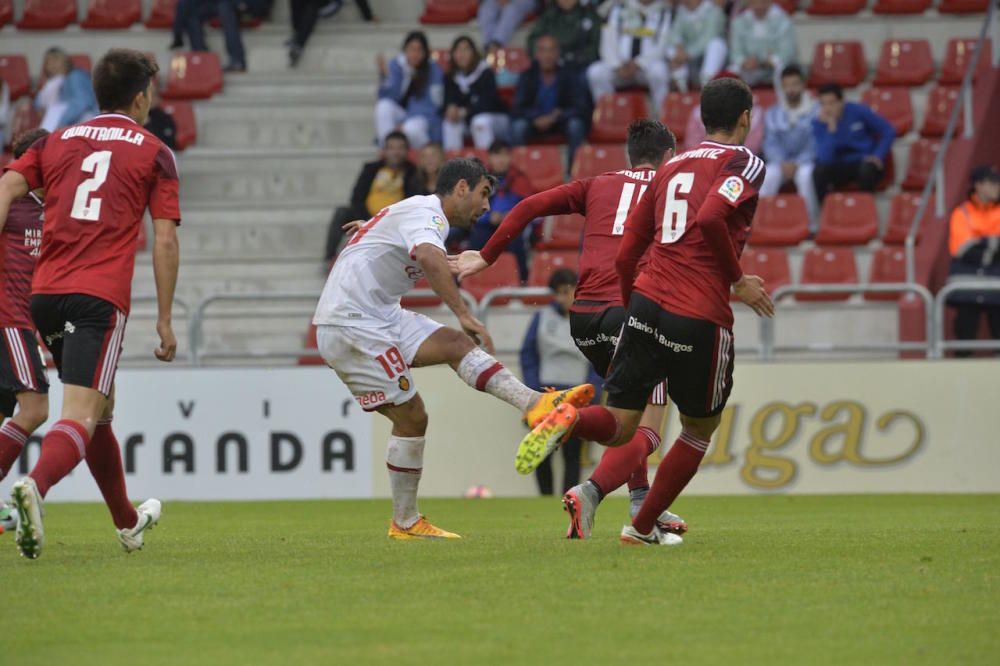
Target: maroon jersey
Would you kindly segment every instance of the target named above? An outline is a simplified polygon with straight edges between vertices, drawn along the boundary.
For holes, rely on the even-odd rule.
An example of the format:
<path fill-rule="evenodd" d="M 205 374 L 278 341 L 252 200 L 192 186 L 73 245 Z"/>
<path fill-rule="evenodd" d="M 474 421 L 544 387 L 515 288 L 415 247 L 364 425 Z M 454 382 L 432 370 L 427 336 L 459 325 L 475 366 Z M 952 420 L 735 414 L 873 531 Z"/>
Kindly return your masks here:
<path fill-rule="evenodd" d="M 41 250 L 33 281 L 33 294 L 58 294 L 81 293 L 105 299 L 127 314 L 129 310 L 135 251 L 142 219 L 147 206 L 153 218 L 180 221 L 177 169 L 172 152 L 155 136 L 126 116 L 118 114 L 103 114 L 83 123 L 60 130 L 40 139 L 20 158 L 5 168 L 22 173 L 31 189 L 45 188 L 45 219 Z"/>
<path fill-rule="evenodd" d="M 585 216 L 580 262 L 580 274 L 576 294 L 577 301 L 591 301 L 604 303 L 598 306 L 574 305 L 575 312 L 621 304 L 621 292 L 614 262 L 624 230 L 628 214 L 642 197 L 656 173 L 652 168 L 611 172 L 565 184 L 525 199 L 509 212 L 481 253 L 486 262 L 494 262 L 510 239 L 518 235 L 531 220 L 544 215 L 579 214 Z"/>
<path fill-rule="evenodd" d="M 0 246 L 0 302 L 0 328 L 34 329 L 30 311 L 30 302 L 32 278 L 38 255 L 42 237 L 43 215 L 43 204 L 32 192 L 28 195 L 12 202 L 2 232 L 2 242 Z"/>
<path fill-rule="evenodd" d="M 671 313 L 712 322 L 725 328 L 732 328 L 733 316 L 729 301 L 730 285 L 742 276 L 739 259 L 749 233 L 765 171 L 764 163 L 747 148 L 704 141 L 696 148 L 672 158 L 658 170 L 649 194 L 640 201 L 627 222 L 630 246 L 633 238 L 639 239 L 632 248 L 623 247 L 622 252 L 634 256 L 649 246 L 648 260 L 633 287 Z M 619 265 L 627 263 L 620 254 Z"/>

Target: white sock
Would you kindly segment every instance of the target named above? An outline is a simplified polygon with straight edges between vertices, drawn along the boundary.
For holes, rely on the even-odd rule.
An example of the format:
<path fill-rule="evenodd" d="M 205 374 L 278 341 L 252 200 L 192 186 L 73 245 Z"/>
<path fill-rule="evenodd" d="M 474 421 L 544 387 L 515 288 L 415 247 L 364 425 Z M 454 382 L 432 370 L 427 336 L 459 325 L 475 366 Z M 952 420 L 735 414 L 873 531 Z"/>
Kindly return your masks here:
<path fill-rule="evenodd" d="M 524 412 L 539 394 L 525 385 L 491 355 L 477 347 L 468 353 L 460 362 L 456 372 L 468 385 L 479 391 L 484 391 L 502 400 Z"/>
<path fill-rule="evenodd" d="M 422 472 L 425 437 L 399 437 L 392 435 L 389 439 L 386 459 L 393 499 L 393 520 L 399 528 L 407 529 L 417 522 L 419 515 L 417 508 L 417 491 Z"/>

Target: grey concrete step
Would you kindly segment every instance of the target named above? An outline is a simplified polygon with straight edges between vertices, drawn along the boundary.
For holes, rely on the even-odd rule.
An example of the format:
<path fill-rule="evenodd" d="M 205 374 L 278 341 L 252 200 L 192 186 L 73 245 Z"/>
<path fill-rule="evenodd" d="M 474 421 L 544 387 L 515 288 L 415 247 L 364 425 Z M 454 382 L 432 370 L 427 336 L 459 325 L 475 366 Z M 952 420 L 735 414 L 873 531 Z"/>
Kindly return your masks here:
<path fill-rule="evenodd" d="M 198 148 L 230 147 L 237 148 L 283 149 L 296 148 L 332 148 L 349 145 L 371 145 L 373 141 L 372 100 L 363 101 L 298 104 L 292 108 L 278 104 L 204 104 L 197 109 Z"/>

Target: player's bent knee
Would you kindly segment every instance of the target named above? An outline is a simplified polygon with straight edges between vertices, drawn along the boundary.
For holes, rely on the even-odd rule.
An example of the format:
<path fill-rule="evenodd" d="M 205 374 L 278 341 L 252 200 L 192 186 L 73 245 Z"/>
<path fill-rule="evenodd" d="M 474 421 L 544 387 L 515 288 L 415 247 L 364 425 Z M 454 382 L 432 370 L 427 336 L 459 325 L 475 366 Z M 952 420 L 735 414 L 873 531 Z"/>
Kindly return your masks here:
<path fill-rule="evenodd" d="M 721 414 L 714 416 L 699 418 L 682 415 L 680 417 L 682 428 L 703 440 L 710 440 L 721 421 Z"/>
<path fill-rule="evenodd" d="M 379 411 L 393 422 L 393 434 L 402 437 L 419 437 L 425 435 L 428 425 L 428 416 L 422 399 L 418 394 L 404 404 L 384 407 Z"/>
<path fill-rule="evenodd" d="M 43 394 L 32 393 L 26 394 L 19 400 L 18 413 L 18 419 L 31 431 L 35 430 L 48 420 L 49 412 L 47 395 Z"/>

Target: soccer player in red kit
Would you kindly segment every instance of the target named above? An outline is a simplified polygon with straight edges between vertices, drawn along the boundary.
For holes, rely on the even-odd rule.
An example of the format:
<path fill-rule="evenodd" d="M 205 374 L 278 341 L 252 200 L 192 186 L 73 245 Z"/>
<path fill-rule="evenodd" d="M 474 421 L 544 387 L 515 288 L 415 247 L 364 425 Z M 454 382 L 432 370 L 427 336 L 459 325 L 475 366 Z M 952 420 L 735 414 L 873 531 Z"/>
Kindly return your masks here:
<path fill-rule="evenodd" d="M 559 442 L 570 433 L 610 446 L 619 446 L 629 441 L 637 429 L 649 392 L 666 379 L 668 392 L 681 414 L 682 432 L 660 464 L 652 486 L 632 524 L 623 527 L 622 543 L 645 545 L 680 543 L 675 534 L 664 534 L 656 524 L 657 517 L 670 506 L 697 471 L 731 392 L 733 367 L 732 311 L 729 302 L 730 289 L 760 316 L 773 316 L 773 305 L 759 277 L 743 274 L 739 259 L 749 232 L 764 174 L 764 162 L 742 145 L 750 129 L 752 93 L 743 81 L 726 78 L 708 82 L 701 94 L 701 113 L 708 137 L 697 148 L 674 157 L 659 169 L 647 195 L 640 200 L 627 219 L 616 262 L 623 302 L 629 303 L 626 322 L 607 378 L 608 407 L 596 406 L 579 409 L 562 404 L 527 436 L 522 444 L 538 446 L 537 439 Z M 648 259 L 636 279 L 637 265 L 648 249 Z"/>
<path fill-rule="evenodd" d="M 111 428 L 114 383 L 129 307 L 139 225 L 148 206 L 154 225 L 153 265 L 158 297 L 158 359 L 169 363 L 177 350 L 170 318 L 179 260 L 176 227 L 180 219 L 177 170 L 172 152 L 142 126 L 148 115 L 157 65 L 139 51 L 112 49 L 93 68 L 93 87 L 102 113 L 89 121 L 57 131 L 37 141 L 21 158 L 8 165 L 0 183 L 0 223 L 6 220 L 11 202 L 40 187 L 45 187 L 45 219 L 40 256 L 34 273 L 31 308 L 34 324 L 53 356 L 64 386 L 62 414 L 43 439 L 40 456 L 29 476 L 13 485 L 12 498 L 20 518 L 16 540 L 22 555 L 37 559 L 44 543 L 41 503 L 48 490 L 85 458 L 110 510 L 120 543 L 127 552 L 142 548 L 145 531 L 160 519 L 160 501 L 151 498 L 136 509 L 128 500 L 119 446 Z"/>
<path fill-rule="evenodd" d="M 580 278 L 570 315 L 571 333 L 577 346 L 602 376 L 606 376 L 625 318 L 614 260 L 624 232 L 626 217 L 647 190 L 659 165 L 674 155 L 675 141 L 669 129 L 656 120 L 637 120 L 628 127 L 626 146 L 630 168 L 574 181 L 528 197 L 511 210 L 481 251 L 468 251 L 451 259 L 460 280 L 483 270 L 496 261 L 509 242 L 520 235 L 531 220 L 544 216 L 576 213 L 585 216 L 580 262 Z M 633 513 L 637 512 L 648 490 L 647 459 L 660 445 L 659 433 L 666 405 L 666 387 L 661 385 L 653 389 L 636 434 L 628 444 L 607 450 L 591 477 L 564 493 L 563 506 L 571 518 L 567 538 L 590 538 L 597 507 L 605 495 L 628 483 Z M 663 529 L 683 533 L 688 526 L 676 515 L 666 512 L 657 521 Z"/>

